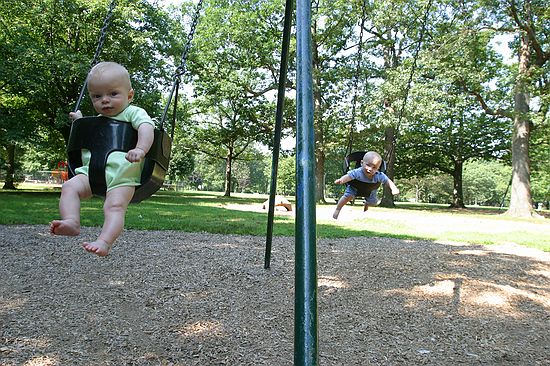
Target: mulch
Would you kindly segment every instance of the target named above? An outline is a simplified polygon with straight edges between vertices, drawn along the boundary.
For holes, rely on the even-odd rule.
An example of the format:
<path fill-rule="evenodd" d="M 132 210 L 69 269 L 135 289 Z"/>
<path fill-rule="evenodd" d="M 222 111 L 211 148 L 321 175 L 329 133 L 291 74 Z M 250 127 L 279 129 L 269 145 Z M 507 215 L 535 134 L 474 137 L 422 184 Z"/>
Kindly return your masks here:
<path fill-rule="evenodd" d="M 271 270 L 263 269 L 265 237 L 158 231 L 125 230 L 108 258 L 100 258 L 85 252 L 79 244 L 98 235 L 99 228 L 84 228 L 80 237 L 51 237 L 44 226 L 0 226 L 0 366 L 72 365 L 293 365 L 294 352 L 294 238 L 274 237 Z M 320 365 L 550 365 L 550 255 L 536 250 L 524 251 L 512 245 L 499 247 L 379 238 L 318 239 L 318 356 Z"/>

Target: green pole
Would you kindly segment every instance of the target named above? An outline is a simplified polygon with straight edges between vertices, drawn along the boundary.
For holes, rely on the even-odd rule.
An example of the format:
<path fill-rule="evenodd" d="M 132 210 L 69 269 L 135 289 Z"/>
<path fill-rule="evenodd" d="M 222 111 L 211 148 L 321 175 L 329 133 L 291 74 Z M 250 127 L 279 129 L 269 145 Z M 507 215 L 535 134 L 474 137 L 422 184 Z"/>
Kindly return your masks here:
<path fill-rule="evenodd" d="M 264 262 L 264 269 L 270 268 L 271 251 L 272 243 L 273 229 L 277 174 L 280 149 L 280 145 L 284 107 L 285 90 L 287 78 L 288 58 L 291 30 L 293 11 L 293 0 L 286 0 L 282 47 L 278 89 L 276 116 L 275 130 L 273 146 L 273 154 L 272 163 L 268 218 L 266 241 L 266 246 Z"/>
<path fill-rule="evenodd" d="M 310 0 L 298 0 L 296 18 L 297 46 L 297 116 L 296 193 L 296 214 L 295 273 L 295 314 L 294 365 L 302 366 L 312 366 L 318 364 L 318 338 L 316 240 L 315 193 L 314 118 L 311 39 L 311 5 Z"/>

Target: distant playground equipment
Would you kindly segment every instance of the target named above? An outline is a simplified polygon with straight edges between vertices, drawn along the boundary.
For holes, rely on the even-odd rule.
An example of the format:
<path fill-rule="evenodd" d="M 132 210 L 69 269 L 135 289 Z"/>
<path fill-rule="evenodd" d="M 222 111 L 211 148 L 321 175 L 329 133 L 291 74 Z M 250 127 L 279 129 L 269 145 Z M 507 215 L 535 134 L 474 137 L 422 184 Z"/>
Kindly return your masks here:
<path fill-rule="evenodd" d="M 59 161 L 56 169 L 52 170 L 51 175 L 51 176 L 55 183 L 60 184 L 68 180 L 68 166 L 67 162 L 63 161 Z"/>

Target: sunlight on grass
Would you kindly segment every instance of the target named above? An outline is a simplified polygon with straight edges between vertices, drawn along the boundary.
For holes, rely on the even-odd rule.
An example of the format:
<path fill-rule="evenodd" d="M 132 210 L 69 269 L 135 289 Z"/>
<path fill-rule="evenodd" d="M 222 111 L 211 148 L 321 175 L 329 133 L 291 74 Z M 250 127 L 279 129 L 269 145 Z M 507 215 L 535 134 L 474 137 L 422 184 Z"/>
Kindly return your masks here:
<path fill-rule="evenodd" d="M 363 213 L 362 205 L 346 206 L 342 211 L 338 220 L 331 219 L 334 205 L 317 205 L 316 234 L 318 238 L 338 238 L 368 236 L 375 237 L 388 237 L 409 240 L 427 240 L 443 243 L 499 244 L 513 243 L 550 252 L 550 219 L 516 219 L 501 215 L 498 210 L 482 209 L 450 210 L 441 205 L 398 204 L 396 209 L 374 207 Z M 125 228 L 140 230 L 179 230 L 183 231 L 266 236 L 267 210 L 262 207 L 268 195 L 235 194 L 231 197 L 224 197 L 220 192 L 160 191 L 151 198 L 138 204 L 130 205 L 127 214 Z M 53 219 L 58 217 L 59 191 L 14 191 L 0 192 L 0 224 L 47 224 Z M 100 198 L 81 202 L 82 225 L 100 227 L 103 223 L 103 202 Z M 295 236 L 295 212 L 275 211 L 273 231 L 275 236 Z"/>

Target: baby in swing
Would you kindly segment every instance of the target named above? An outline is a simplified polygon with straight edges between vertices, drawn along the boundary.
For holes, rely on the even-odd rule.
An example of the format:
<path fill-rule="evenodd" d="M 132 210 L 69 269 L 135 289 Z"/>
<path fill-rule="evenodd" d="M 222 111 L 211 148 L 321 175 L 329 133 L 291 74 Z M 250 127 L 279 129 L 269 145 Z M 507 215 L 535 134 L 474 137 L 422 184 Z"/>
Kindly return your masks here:
<path fill-rule="evenodd" d="M 387 185 L 390 188 L 393 195 L 399 195 L 399 190 L 392 180 L 385 174 L 379 171 L 379 169 L 382 163 L 382 157 L 376 152 L 370 151 L 365 154 L 361 162 L 361 167 L 352 170 L 338 179 L 335 180 L 334 184 L 345 184 L 355 179 L 361 182 L 370 183 L 378 183 Z M 340 213 L 340 210 L 349 202 L 354 199 L 358 192 L 356 188 L 348 185 L 343 195 L 339 200 L 332 218 L 337 219 Z M 371 191 L 369 196 L 365 198 L 364 211 L 368 210 L 369 205 L 377 205 L 377 188 Z"/>
<path fill-rule="evenodd" d="M 84 242 L 82 245 L 86 251 L 101 256 L 108 256 L 114 242 L 123 230 L 126 210 L 134 194 L 136 187 L 140 185 L 143 160 L 152 145 L 154 137 L 154 123 L 145 110 L 141 108 L 130 104 L 134 96 L 129 74 L 125 67 L 115 62 L 101 62 L 94 66 L 90 71 L 87 77 L 87 88 L 95 111 L 103 116 L 130 123 L 137 130 L 138 136 L 136 147 L 127 152 L 113 152 L 108 157 L 105 170 L 105 177 L 107 185 L 107 190 L 103 208 L 104 212 L 104 222 L 99 236 L 94 242 Z M 92 192 L 88 176 L 88 171 L 91 155 L 90 151 L 82 150 L 82 157 L 83 166 L 75 170 L 75 176 L 63 184 L 61 194 L 59 206 L 61 219 L 51 221 L 49 230 L 52 235 L 76 236 L 80 234 L 80 201 L 92 197 Z M 80 111 L 68 113 L 72 121 L 83 117 Z"/>

